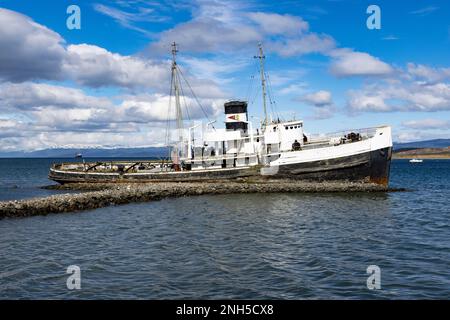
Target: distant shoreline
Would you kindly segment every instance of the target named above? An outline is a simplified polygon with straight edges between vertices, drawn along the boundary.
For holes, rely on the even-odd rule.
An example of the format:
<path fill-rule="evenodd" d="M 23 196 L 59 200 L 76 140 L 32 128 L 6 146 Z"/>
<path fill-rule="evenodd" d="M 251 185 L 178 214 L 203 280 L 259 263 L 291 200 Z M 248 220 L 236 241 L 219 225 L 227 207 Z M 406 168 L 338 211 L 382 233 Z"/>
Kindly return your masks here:
<path fill-rule="evenodd" d="M 418 158 L 419 159 L 426 159 L 445 160 L 450 159 L 450 154 L 441 155 L 433 154 L 414 154 L 416 155 L 407 154 L 409 155 L 395 154 L 395 152 L 392 156 L 393 159 L 414 159 Z"/>
<path fill-rule="evenodd" d="M 411 159 L 415 158 L 430 159 L 450 159 L 450 147 L 443 148 L 424 148 L 406 149 L 400 149 L 394 150 L 392 157 L 395 159 Z"/>

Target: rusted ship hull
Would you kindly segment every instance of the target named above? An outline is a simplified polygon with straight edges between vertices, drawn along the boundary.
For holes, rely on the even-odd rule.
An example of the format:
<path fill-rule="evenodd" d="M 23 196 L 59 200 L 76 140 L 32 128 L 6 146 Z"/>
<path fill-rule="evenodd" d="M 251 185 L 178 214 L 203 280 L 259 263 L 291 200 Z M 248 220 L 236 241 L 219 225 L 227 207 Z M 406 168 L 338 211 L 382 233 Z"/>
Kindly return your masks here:
<path fill-rule="evenodd" d="M 72 170 L 62 170 L 56 165 L 50 169 L 49 179 L 62 184 L 67 183 L 129 183 L 189 181 L 210 181 L 254 177 L 265 179 L 287 179 L 317 181 L 348 181 L 369 182 L 387 186 L 389 178 L 392 148 L 389 147 L 349 156 L 309 162 L 281 165 L 269 174 L 262 174 L 260 166 L 237 168 L 231 168 L 190 171 L 180 171 L 149 173 L 131 172 L 133 173 L 119 172 L 83 172 Z"/>
<path fill-rule="evenodd" d="M 341 180 L 354 181 L 361 181 L 374 183 L 387 186 L 389 181 L 390 168 L 392 152 L 392 147 L 388 147 L 355 155 L 343 157 L 317 161 L 284 165 L 280 165 L 274 172 L 275 174 L 269 176 L 276 178 L 283 178 L 318 181 L 326 181 L 330 180 L 337 181 Z"/>
<path fill-rule="evenodd" d="M 85 172 L 65 170 L 60 170 L 54 167 L 50 169 L 49 179 L 61 184 L 68 183 L 138 183 L 153 182 L 202 181 L 225 179 L 233 179 L 249 177 L 258 175 L 258 169 L 249 167 L 193 171 L 176 171 L 168 172 L 146 173 L 136 173 L 112 172 L 108 173 L 102 172 Z"/>

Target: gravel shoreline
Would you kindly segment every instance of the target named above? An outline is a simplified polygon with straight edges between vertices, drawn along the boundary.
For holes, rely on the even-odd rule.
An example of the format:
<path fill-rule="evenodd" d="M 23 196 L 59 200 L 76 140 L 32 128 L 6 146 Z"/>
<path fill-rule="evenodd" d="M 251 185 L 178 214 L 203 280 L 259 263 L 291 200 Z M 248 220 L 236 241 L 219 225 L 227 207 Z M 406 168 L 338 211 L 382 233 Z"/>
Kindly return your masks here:
<path fill-rule="evenodd" d="M 177 197 L 210 194 L 272 193 L 316 193 L 339 192 L 371 192 L 404 191 L 404 189 L 390 189 L 376 184 L 353 182 L 316 182 L 294 181 L 278 181 L 251 182 L 247 181 L 207 182 L 171 182 L 144 184 L 72 184 L 48 186 L 47 189 L 68 190 L 78 190 L 83 192 L 78 193 L 62 194 L 46 197 L 21 200 L 0 202 L 0 219 L 7 217 L 22 217 L 88 210 L 114 205 L 118 205 L 136 202 L 145 202 L 170 197 Z"/>

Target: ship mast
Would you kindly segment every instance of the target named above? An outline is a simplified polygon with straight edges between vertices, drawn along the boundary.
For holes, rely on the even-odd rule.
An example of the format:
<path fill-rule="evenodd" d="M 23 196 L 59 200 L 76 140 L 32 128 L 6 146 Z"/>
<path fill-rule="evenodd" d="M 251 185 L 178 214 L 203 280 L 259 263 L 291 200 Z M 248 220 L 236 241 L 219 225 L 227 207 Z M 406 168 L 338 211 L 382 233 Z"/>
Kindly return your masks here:
<path fill-rule="evenodd" d="M 254 58 L 258 58 L 260 61 L 260 72 L 262 88 L 263 109 L 264 113 L 264 123 L 263 121 L 264 126 L 267 126 L 268 122 L 267 110 L 266 103 L 266 82 L 264 68 L 264 64 L 265 56 L 263 52 L 262 44 L 260 43 L 258 44 L 259 50 L 259 55 L 254 57 Z"/>
<path fill-rule="evenodd" d="M 177 46 L 174 41 L 172 44 L 172 76 L 174 88 L 175 97 L 176 117 L 177 129 L 179 144 L 183 143 L 183 128 L 182 113 L 180 101 L 180 86 L 179 88 L 180 81 L 177 70 L 176 55 L 178 51 Z M 179 149 L 182 150 L 182 148 Z"/>

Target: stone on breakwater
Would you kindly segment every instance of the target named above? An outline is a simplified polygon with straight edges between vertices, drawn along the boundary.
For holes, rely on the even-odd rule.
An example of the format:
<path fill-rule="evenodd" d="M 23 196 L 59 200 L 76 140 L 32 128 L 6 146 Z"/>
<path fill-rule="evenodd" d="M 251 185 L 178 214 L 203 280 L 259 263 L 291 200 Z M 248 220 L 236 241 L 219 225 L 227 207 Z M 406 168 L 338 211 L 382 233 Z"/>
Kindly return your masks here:
<path fill-rule="evenodd" d="M 313 192 L 372 192 L 387 191 L 385 187 L 374 184 L 350 182 L 319 182 L 291 181 L 280 180 L 272 181 L 268 180 L 264 182 L 230 182 L 166 182 L 143 184 L 73 184 L 52 187 L 53 189 L 70 190 L 78 190 L 84 192 L 49 196 L 44 198 L 37 198 L 15 201 L 0 202 L 0 218 L 9 217 L 21 217 L 95 209 L 106 206 L 155 200 L 167 197 L 175 197 L 208 194 L 254 193 Z"/>

